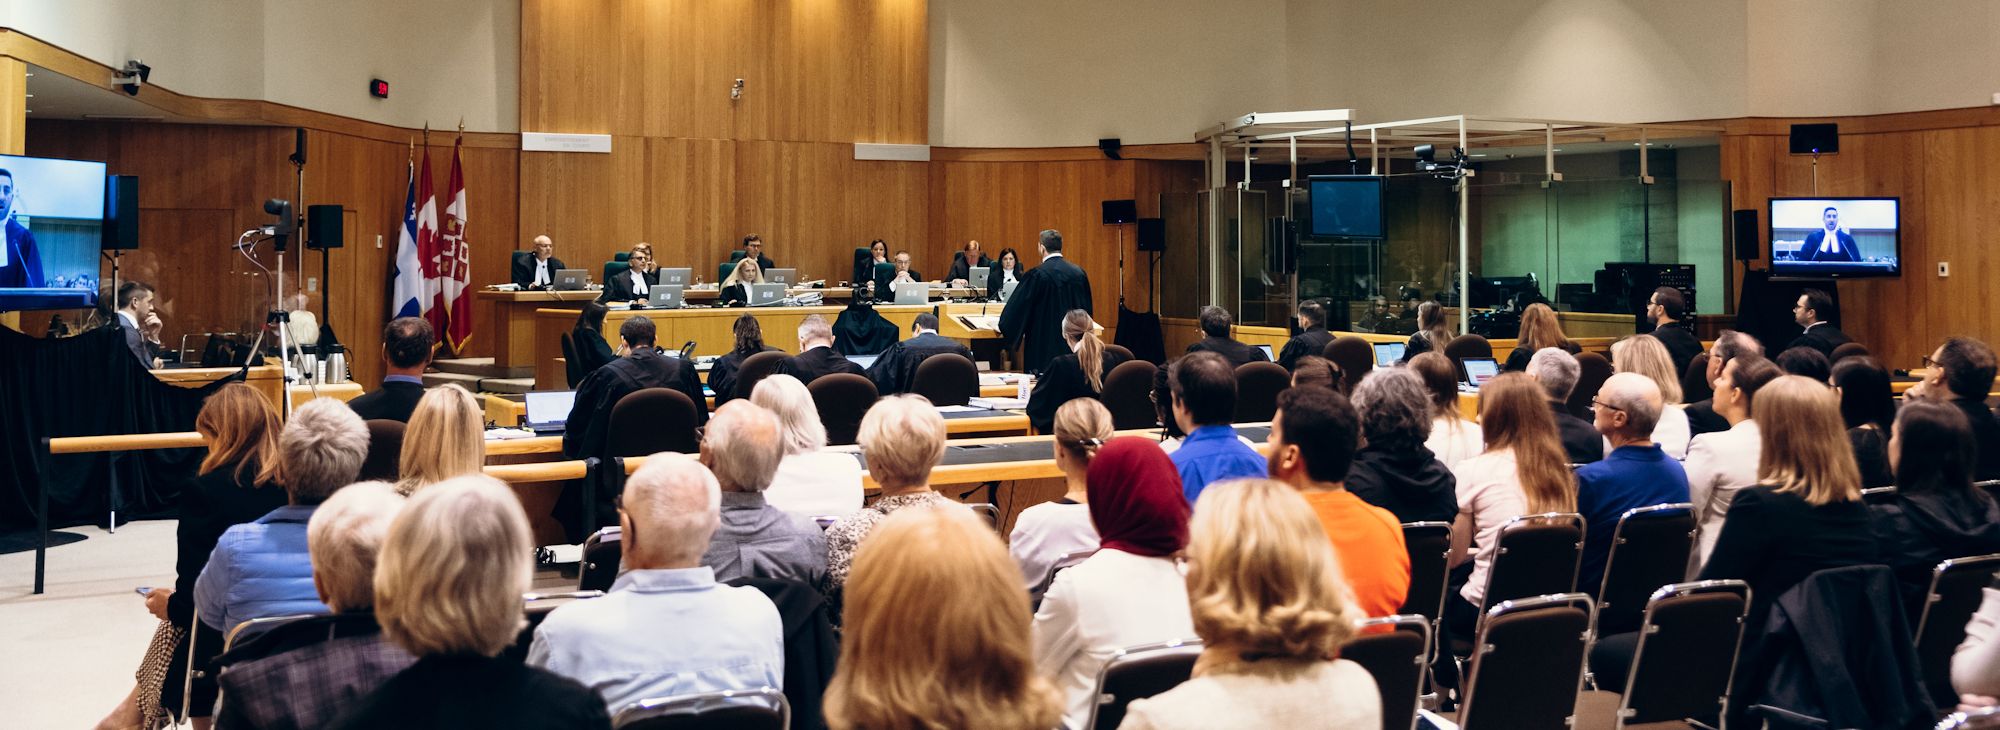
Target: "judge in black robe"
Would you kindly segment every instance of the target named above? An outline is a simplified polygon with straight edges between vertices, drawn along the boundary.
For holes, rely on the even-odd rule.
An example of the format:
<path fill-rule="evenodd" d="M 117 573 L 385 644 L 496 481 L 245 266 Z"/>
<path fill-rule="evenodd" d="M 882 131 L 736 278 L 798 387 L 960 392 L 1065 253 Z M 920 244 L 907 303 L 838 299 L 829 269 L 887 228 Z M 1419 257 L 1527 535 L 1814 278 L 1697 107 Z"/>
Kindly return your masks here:
<path fill-rule="evenodd" d="M 934 355 L 945 354 L 957 354 L 969 360 L 973 359 L 970 349 L 959 341 L 937 334 L 938 320 L 934 314 L 926 313 L 917 316 L 912 327 L 913 336 L 892 345 L 882 352 L 878 360 L 865 373 L 875 384 L 880 395 L 888 395 L 906 392 L 913 382 L 916 370 L 923 361 Z"/>
<path fill-rule="evenodd" d="M 1023 370 L 1033 373 L 1044 371 L 1053 359 L 1069 351 L 1061 330 L 1063 317 L 1071 310 L 1092 311 L 1092 299 L 1089 281 L 1084 271 L 1062 257 L 1062 238 L 1056 230 L 1044 230 L 1037 248 L 1043 255 L 1042 264 L 1022 276 L 1013 295 L 1007 300 L 999 324 L 1003 346 L 1009 349 L 1021 346 Z"/>
<path fill-rule="evenodd" d="M 1035 381 L 1026 408 L 1031 424 L 1037 433 L 1046 434 L 1053 433 L 1053 418 L 1056 411 L 1064 404 L 1077 398 L 1100 398 L 1100 389 L 1093 389 L 1081 369 L 1079 358 L 1075 353 L 1066 353 L 1051 360 L 1049 365 Z M 1110 371 L 1128 360 L 1116 351 L 1107 349 L 1102 353 L 1099 377 L 1100 382 L 1107 381 Z"/>
<path fill-rule="evenodd" d="M 969 273 L 973 267 L 990 267 L 993 261 L 981 252 L 977 241 L 969 241 L 964 251 L 955 253 L 945 281 L 955 287 L 959 281 L 969 281 Z"/>

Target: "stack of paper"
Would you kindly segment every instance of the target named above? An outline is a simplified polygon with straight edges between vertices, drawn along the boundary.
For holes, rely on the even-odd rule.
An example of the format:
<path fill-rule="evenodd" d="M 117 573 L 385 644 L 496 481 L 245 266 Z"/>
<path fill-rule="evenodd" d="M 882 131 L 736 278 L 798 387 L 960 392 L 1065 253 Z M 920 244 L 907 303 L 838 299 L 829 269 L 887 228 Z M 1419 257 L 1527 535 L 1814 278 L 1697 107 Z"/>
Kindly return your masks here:
<path fill-rule="evenodd" d="M 968 401 L 972 407 L 997 410 L 1017 410 L 1026 408 L 1027 403 L 1025 399 L 1017 398 L 1001 398 L 975 397 Z"/>

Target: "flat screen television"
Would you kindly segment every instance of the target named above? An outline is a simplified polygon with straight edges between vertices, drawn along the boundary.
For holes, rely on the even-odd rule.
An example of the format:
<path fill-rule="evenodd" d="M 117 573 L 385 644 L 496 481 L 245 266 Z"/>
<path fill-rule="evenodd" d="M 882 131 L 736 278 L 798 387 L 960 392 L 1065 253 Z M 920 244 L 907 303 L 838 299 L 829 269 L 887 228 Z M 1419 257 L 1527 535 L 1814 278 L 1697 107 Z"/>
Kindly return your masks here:
<path fill-rule="evenodd" d="M 1386 238 L 1386 231 L 1383 204 L 1385 177 L 1370 175 L 1327 175 L 1309 177 L 1308 182 L 1310 219 L 1309 234 L 1315 237 Z"/>
<path fill-rule="evenodd" d="M 1894 277 L 1900 275 L 1900 198 L 1864 197 L 1816 197 L 1812 198 L 1771 198 L 1769 204 L 1771 274 L 1778 277 L 1806 278 Z"/>
<path fill-rule="evenodd" d="M 106 199 L 106 164 L 98 162 L 0 155 L 0 226 L 4 226 L 4 241 L 0 241 L 0 311 L 89 308 L 96 305 L 99 288 L 99 257 Z"/>

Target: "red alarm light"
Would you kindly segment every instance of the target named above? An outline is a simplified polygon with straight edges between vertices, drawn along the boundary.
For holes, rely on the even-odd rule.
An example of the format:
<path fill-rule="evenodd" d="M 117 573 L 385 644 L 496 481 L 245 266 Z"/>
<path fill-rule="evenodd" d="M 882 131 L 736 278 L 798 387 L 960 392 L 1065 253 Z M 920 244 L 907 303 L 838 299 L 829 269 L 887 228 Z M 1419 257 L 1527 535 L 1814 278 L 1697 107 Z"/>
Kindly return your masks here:
<path fill-rule="evenodd" d="M 389 97 L 389 85 L 387 81 L 379 79 L 372 79 L 369 85 L 370 94 L 375 97 L 385 99 Z"/>

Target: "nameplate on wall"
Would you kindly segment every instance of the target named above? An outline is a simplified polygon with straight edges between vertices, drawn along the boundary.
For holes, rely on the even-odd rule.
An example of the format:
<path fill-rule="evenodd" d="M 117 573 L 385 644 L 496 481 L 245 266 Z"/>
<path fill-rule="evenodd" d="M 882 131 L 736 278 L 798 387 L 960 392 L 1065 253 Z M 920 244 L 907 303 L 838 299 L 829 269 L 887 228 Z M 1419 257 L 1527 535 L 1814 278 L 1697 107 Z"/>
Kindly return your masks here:
<path fill-rule="evenodd" d="M 521 132 L 521 150 L 526 151 L 591 153 L 609 154 L 612 148 L 612 137 L 607 134 L 576 134 Z"/>
<path fill-rule="evenodd" d="M 930 160 L 930 149 L 929 145 L 899 144 L 854 143 L 854 160 L 903 161 L 921 162 Z"/>

